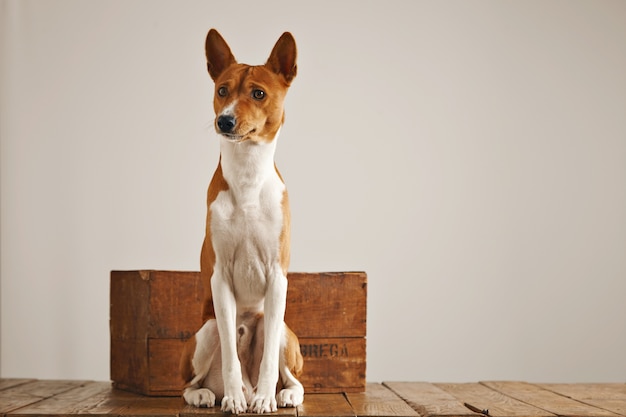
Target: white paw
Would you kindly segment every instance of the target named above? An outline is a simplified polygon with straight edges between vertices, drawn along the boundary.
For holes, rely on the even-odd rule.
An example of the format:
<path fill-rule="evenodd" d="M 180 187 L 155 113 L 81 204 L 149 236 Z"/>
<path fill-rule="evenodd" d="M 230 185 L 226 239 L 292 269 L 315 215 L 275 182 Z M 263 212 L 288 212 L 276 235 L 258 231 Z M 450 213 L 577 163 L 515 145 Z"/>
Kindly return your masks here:
<path fill-rule="evenodd" d="M 247 403 L 242 389 L 237 392 L 236 391 L 230 395 L 226 394 L 223 398 L 221 402 L 221 411 L 236 414 L 240 414 L 245 412 L 247 408 Z"/>
<path fill-rule="evenodd" d="M 197 407 L 213 407 L 215 404 L 215 396 L 213 392 L 208 389 L 204 388 L 197 389 L 193 388 L 186 388 L 183 394 L 183 397 L 188 404 Z"/>
<path fill-rule="evenodd" d="M 258 414 L 276 412 L 277 410 L 277 403 L 273 393 L 271 393 L 264 395 L 258 392 L 254 395 L 249 410 L 250 412 Z"/>
<path fill-rule="evenodd" d="M 304 399 L 304 393 L 302 388 L 287 388 L 282 390 L 277 394 L 276 398 L 278 406 L 282 408 L 291 407 L 296 407 L 302 404 Z"/>

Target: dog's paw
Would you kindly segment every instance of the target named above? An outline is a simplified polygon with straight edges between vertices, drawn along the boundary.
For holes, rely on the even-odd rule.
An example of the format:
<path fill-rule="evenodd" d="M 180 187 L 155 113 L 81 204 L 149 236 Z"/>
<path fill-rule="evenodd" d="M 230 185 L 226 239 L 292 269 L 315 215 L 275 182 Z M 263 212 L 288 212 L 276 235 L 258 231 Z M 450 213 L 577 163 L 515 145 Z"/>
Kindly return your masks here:
<path fill-rule="evenodd" d="M 215 404 L 215 396 L 213 392 L 206 388 L 194 389 L 196 388 L 186 388 L 183 394 L 183 397 L 187 404 L 192 405 L 196 407 L 213 407 Z"/>
<path fill-rule="evenodd" d="M 284 408 L 289 407 L 296 407 L 302 404 L 304 399 L 304 393 L 302 388 L 298 387 L 288 388 L 282 390 L 277 394 L 276 398 L 278 407 Z"/>
<path fill-rule="evenodd" d="M 234 414 L 239 414 L 244 413 L 247 409 L 247 404 L 243 390 L 239 390 L 239 392 L 235 392 L 224 396 L 221 402 L 221 411 Z"/>
<path fill-rule="evenodd" d="M 277 402 L 273 392 L 263 394 L 262 392 L 257 392 L 254 396 L 248 411 L 254 413 L 258 414 L 276 412 L 277 410 Z"/>

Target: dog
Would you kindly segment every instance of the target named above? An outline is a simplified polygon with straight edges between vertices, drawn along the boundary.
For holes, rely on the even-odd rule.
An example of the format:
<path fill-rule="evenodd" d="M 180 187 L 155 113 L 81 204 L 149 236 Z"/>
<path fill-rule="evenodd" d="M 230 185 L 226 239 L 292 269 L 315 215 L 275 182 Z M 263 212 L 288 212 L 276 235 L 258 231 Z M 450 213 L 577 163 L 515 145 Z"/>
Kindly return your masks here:
<path fill-rule="evenodd" d="M 287 272 L 290 255 L 290 217 L 288 197 L 284 182 L 274 163 L 276 143 L 284 118 L 284 101 L 287 91 L 297 72 L 295 39 L 288 31 L 277 40 L 265 65 L 253 66 L 237 63 L 227 43 L 216 30 L 211 29 L 206 37 L 205 48 L 208 71 L 215 84 L 214 98 L 215 128 L 220 138 L 220 159 L 208 189 L 206 233 L 201 253 L 201 274 L 205 292 L 202 314 L 204 325 L 186 344 L 181 360 L 181 372 L 187 384 L 182 396 L 189 405 L 212 407 L 220 398 L 222 411 L 237 414 L 245 412 L 263 413 L 277 411 L 277 407 L 295 407 L 303 402 L 304 388 L 297 378 L 302 370 L 302 358 L 297 337 L 284 323 L 287 287 Z M 276 395 L 278 382 L 281 389 Z"/>

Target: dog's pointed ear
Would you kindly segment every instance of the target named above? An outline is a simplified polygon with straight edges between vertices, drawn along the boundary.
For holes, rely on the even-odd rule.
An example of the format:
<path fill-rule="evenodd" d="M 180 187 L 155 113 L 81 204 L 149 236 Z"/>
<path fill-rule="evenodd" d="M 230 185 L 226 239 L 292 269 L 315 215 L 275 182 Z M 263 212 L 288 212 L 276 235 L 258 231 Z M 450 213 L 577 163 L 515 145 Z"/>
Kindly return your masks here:
<path fill-rule="evenodd" d="M 223 37 L 214 29 L 210 29 L 207 35 L 205 43 L 205 50 L 206 54 L 208 71 L 212 79 L 215 81 L 223 71 L 231 65 L 236 63 L 236 60 Z"/>
<path fill-rule="evenodd" d="M 267 67 L 274 72 L 283 76 L 288 85 L 289 85 L 297 73 L 297 66 L 296 62 L 297 54 L 297 50 L 295 40 L 291 33 L 285 31 L 281 36 L 276 43 L 266 63 Z"/>

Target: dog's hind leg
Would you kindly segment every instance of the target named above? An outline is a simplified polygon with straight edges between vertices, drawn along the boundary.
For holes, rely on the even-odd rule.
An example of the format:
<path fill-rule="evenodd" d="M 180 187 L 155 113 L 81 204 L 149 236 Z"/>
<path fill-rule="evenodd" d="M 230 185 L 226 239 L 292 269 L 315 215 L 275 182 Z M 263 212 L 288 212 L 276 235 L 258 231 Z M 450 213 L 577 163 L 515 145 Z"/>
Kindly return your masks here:
<path fill-rule="evenodd" d="M 223 385 L 221 381 L 221 363 L 219 337 L 215 320 L 208 320 L 196 334 L 188 340 L 184 348 L 180 366 L 182 377 L 188 383 L 183 393 L 183 397 L 187 404 L 199 407 L 214 407 L 216 400 L 216 394 L 219 400 L 223 395 Z"/>
<path fill-rule="evenodd" d="M 282 387 L 276 397 L 278 407 L 295 407 L 303 403 L 304 395 L 304 390 L 302 385 L 297 378 L 302 373 L 303 365 L 303 361 L 297 336 L 292 332 L 286 324 L 284 326 L 284 335 L 281 342 L 281 351 L 279 368 L 280 380 Z"/>

